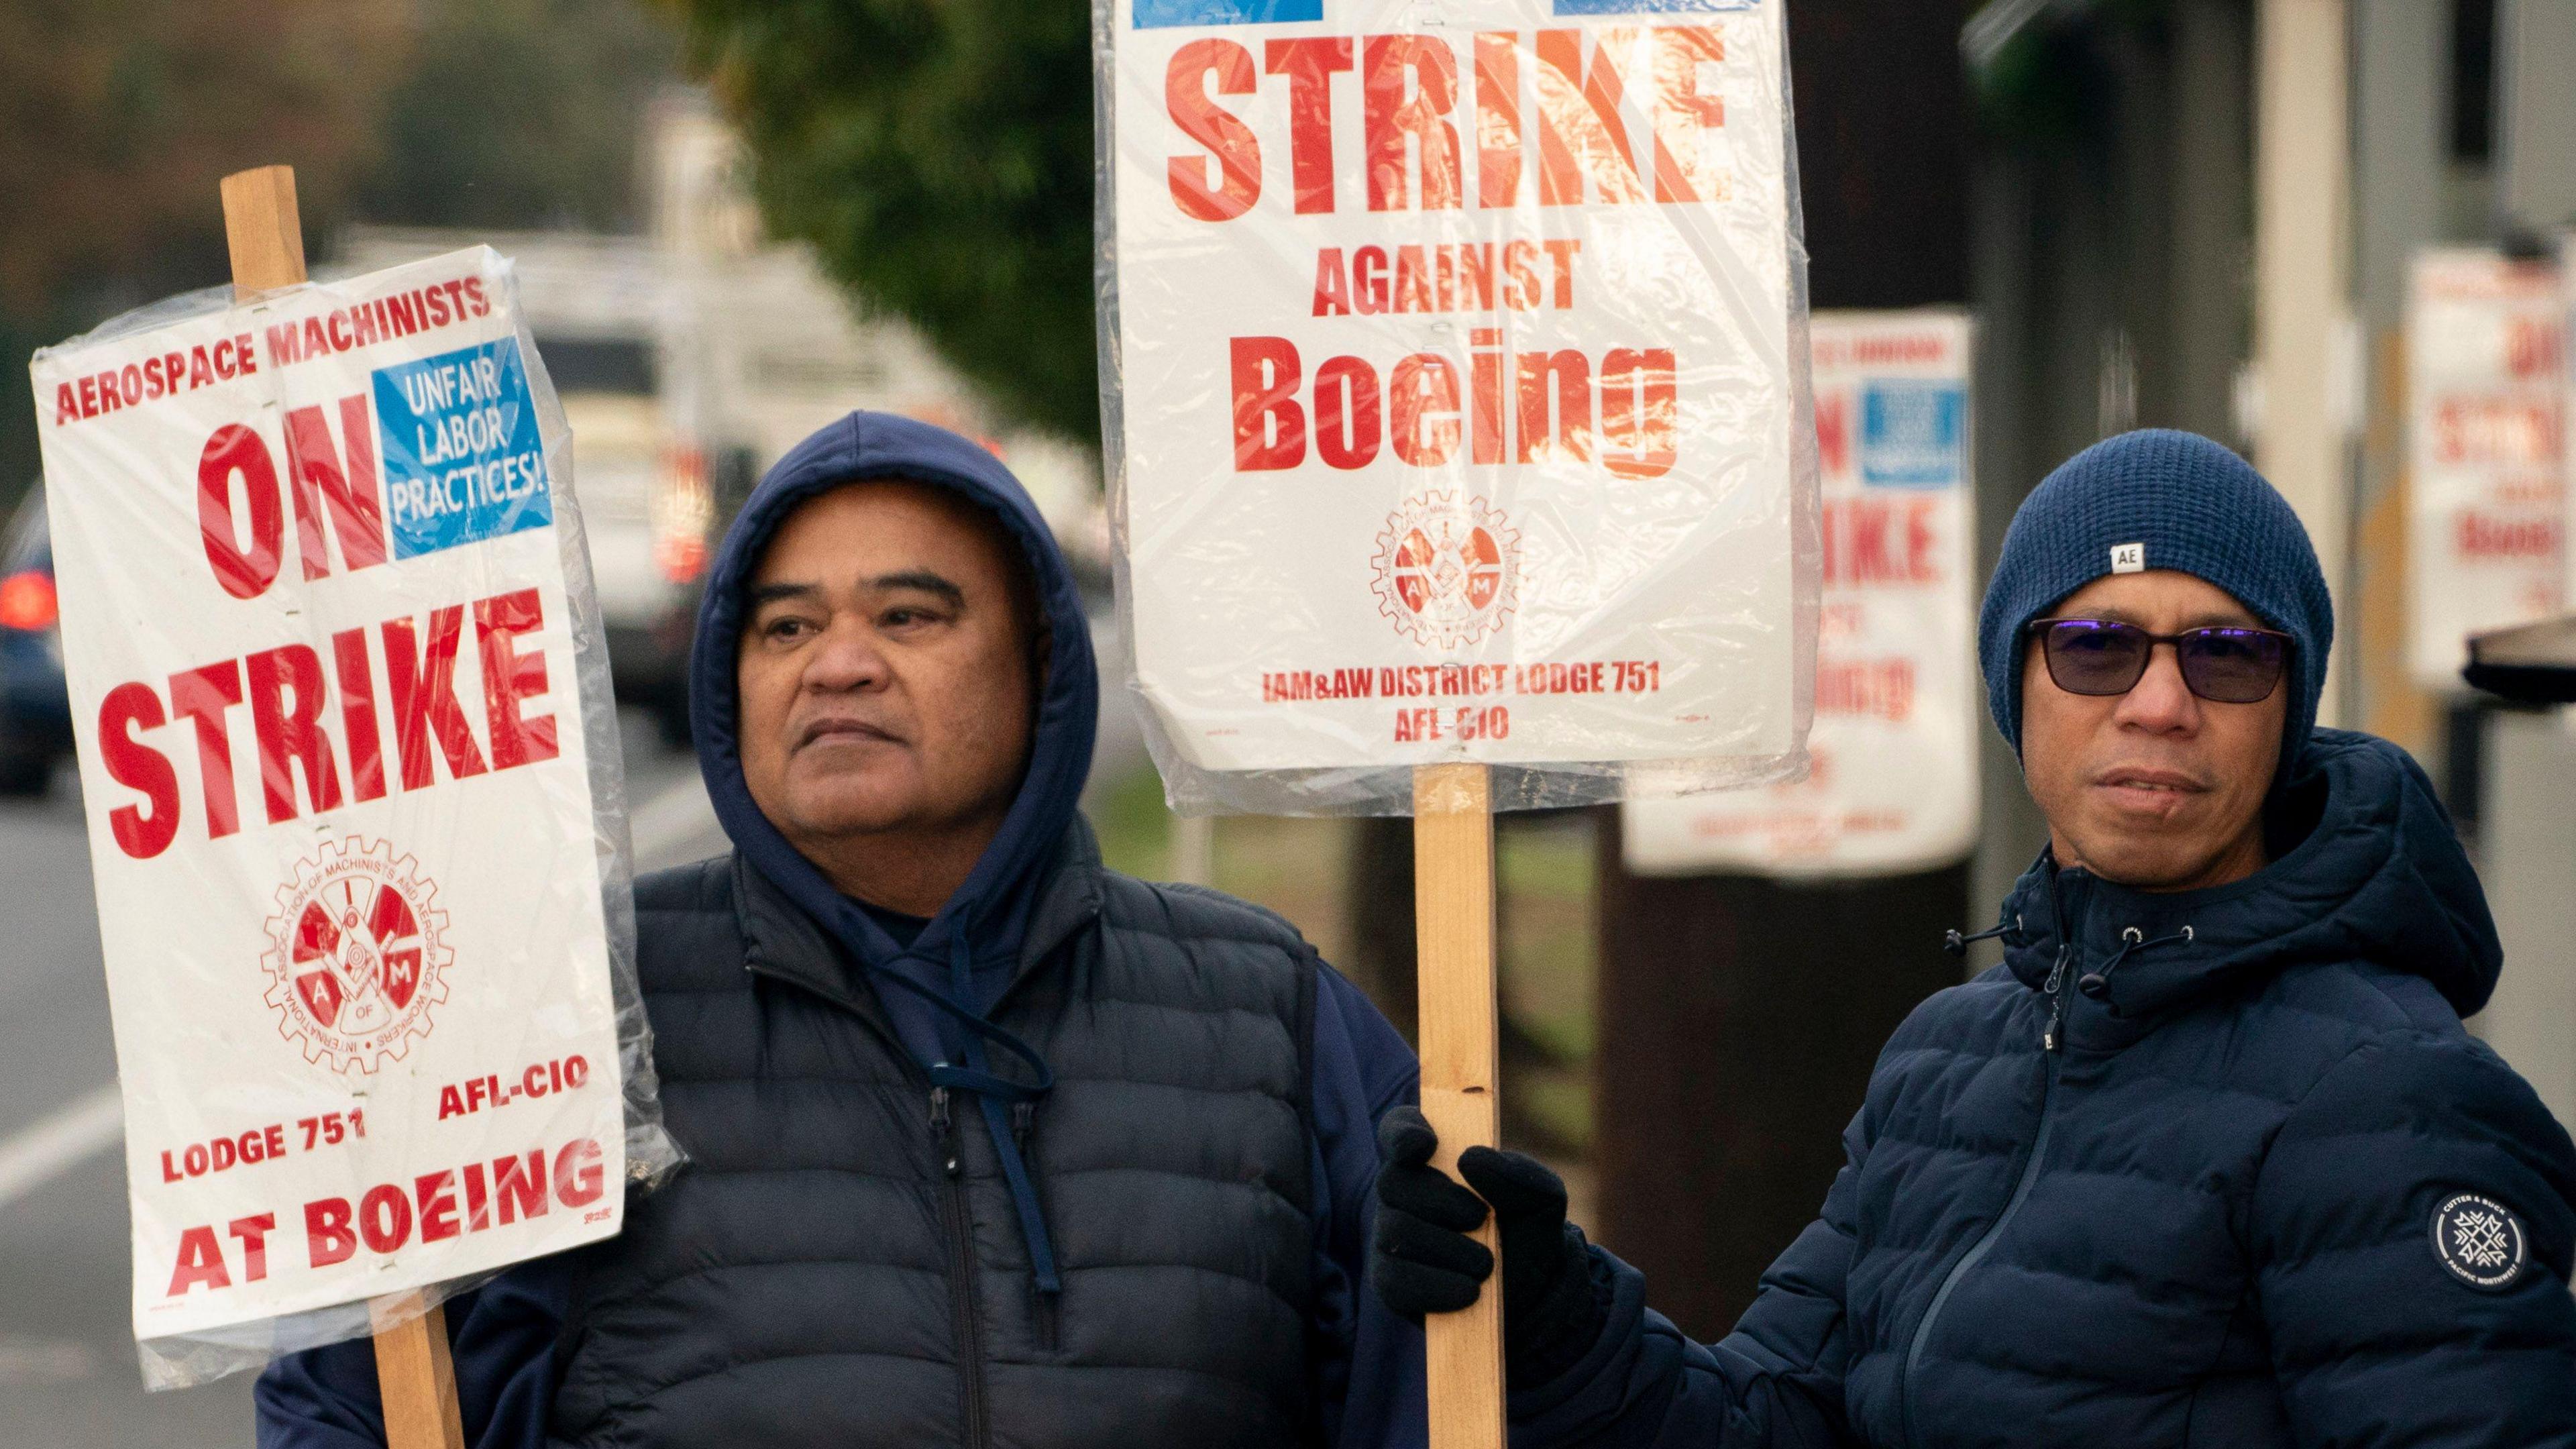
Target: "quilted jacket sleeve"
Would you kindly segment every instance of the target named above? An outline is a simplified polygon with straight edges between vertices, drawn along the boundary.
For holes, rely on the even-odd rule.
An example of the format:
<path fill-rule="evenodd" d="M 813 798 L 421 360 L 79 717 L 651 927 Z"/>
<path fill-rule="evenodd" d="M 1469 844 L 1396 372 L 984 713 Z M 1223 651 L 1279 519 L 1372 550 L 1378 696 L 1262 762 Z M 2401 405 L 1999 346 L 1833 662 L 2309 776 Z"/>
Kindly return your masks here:
<path fill-rule="evenodd" d="M 2576 1149 L 2530 1088 L 2484 1045 L 2461 1035 L 2406 1031 L 2364 1044 L 2325 1075 L 2284 1122 L 2261 1168 L 2252 1203 L 2249 1248 L 2279 1384 L 2297 1443 L 2341 1446 L 2576 1446 L 2576 1303 L 2569 1294 L 2570 1253 L 2576 1249 Z"/>
<path fill-rule="evenodd" d="M 1515 1449 L 1579 1445 L 1632 1449 L 1827 1449 L 1852 1442 L 1844 1411 L 1845 1283 L 1854 1252 L 1853 1199 L 1864 1144 L 1859 1116 L 1845 1133 L 1847 1161 L 1827 1196 L 1822 1213 L 1765 1272 L 1757 1298 L 1729 1336 L 1711 1347 L 1691 1342 L 1665 1318 L 1646 1307 L 1643 1275 L 1595 1246 L 1595 1273 L 1609 1280 L 1612 1304 L 1608 1325 L 1590 1355 L 1556 1382 L 1513 1391 L 1510 1405 Z"/>

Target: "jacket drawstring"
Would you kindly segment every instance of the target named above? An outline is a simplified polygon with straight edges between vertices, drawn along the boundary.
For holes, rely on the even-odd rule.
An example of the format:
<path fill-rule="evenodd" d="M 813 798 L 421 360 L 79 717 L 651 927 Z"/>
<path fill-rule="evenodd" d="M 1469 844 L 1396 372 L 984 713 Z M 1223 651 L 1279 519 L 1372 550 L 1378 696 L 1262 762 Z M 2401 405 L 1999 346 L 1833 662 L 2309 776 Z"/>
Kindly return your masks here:
<path fill-rule="evenodd" d="M 943 1070 L 952 1074 L 944 1085 L 962 1086 L 976 1095 L 1014 1204 L 1038 1293 L 1051 1297 L 1060 1293 L 1062 1286 L 1043 1213 L 1021 1149 L 1021 1137 L 1010 1120 L 1013 1115 L 1033 1114 L 1035 1100 L 1052 1086 L 1052 1074 L 1033 1049 L 979 1015 L 962 1045 L 969 1070 L 981 1082 L 973 1084 L 944 1064 L 931 1068 L 933 1081 L 940 1081 Z M 1018 1047 L 1039 1072 L 1042 1081 L 1027 1087 L 990 1075 L 982 1043 L 986 1034 Z M 951 989 L 960 997 L 971 994 L 972 953 L 961 924 L 951 945 Z"/>
<path fill-rule="evenodd" d="M 2089 998 L 2100 999 L 2107 993 L 2110 976 L 2133 951 L 2141 951 L 2173 943 L 2188 943 L 2195 939 L 2194 929 L 2188 923 L 2173 933 L 2148 940 L 2137 927 L 2125 927 L 2121 933 L 2123 945 L 2100 970 L 2085 973 L 2077 982 L 2078 990 Z"/>
<path fill-rule="evenodd" d="M 946 1061 L 923 1064 L 932 1086 L 970 1093 L 977 1098 L 1014 1204 L 1038 1292 L 1049 1297 L 1060 1294 L 1062 1285 L 1046 1223 L 1025 1161 L 1019 1133 L 1014 1132 L 1006 1108 L 1025 1114 L 1053 1087 L 1053 1071 L 1041 1055 L 1025 1041 L 960 1002 L 972 996 L 972 954 L 962 917 L 951 935 L 950 978 L 952 996 L 885 967 L 866 966 L 873 979 L 906 991 L 955 1023 L 963 1033 L 964 1066 Z M 992 1072 L 986 1043 L 1017 1059 L 1032 1074 L 1033 1081 L 1019 1082 Z"/>
<path fill-rule="evenodd" d="M 1943 950 L 1955 957 L 1965 957 L 1969 944 L 2014 934 L 2022 930 L 2023 920 L 2019 914 L 2014 914 L 2007 920 L 2000 920 L 1994 928 L 1971 934 L 1964 934 L 1954 927 L 1944 933 Z M 2006 945 L 2016 944 L 2007 940 Z"/>

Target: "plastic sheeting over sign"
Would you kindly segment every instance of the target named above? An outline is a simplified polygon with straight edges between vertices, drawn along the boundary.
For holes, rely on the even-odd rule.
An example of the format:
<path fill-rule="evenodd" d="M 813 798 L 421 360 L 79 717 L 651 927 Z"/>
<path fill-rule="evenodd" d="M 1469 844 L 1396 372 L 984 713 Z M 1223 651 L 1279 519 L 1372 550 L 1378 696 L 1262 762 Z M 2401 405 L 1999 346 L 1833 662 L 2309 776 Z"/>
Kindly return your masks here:
<path fill-rule="evenodd" d="M 223 293 L 185 297 L 38 355 L 33 367 L 71 695 L 123 1092 L 133 1237 L 135 1330 L 155 1384 L 190 1382 L 369 1328 L 364 1299 L 422 1288 L 427 1300 L 480 1272 L 618 1232 L 626 1179 L 669 1166 L 633 975 L 633 922 L 614 718 L 559 408 L 517 312 L 509 264 L 480 248 L 330 286 L 299 286 L 236 305 Z"/>
<path fill-rule="evenodd" d="M 2421 253 L 2414 263 L 2408 318 L 2410 499 L 2410 665 L 2421 686 L 2459 692 L 2470 633 L 2542 619 L 2560 608 L 2566 512 L 2563 442 L 2565 320 L 2556 262 L 2508 259 L 2488 248 L 2446 248 Z"/>
<path fill-rule="evenodd" d="M 1407 811 L 1411 766 L 1453 760 L 1495 764 L 1498 805 L 1563 804 L 1775 780 L 1803 764 L 1815 594 L 1812 431 L 1806 420 L 1803 273 L 1788 136 L 1782 8 L 1772 0 L 1107 0 L 1096 13 L 1103 86 L 1103 352 L 1120 593 L 1148 735 L 1176 806 L 1294 813 Z"/>
<path fill-rule="evenodd" d="M 1978 825 L 1978 682 L 1974 659 L 1974 513 L 1970 477 L 1970 325 L 1957 312 L 1821 312 L 1812 319 L 1813 383 L 1823 471 L 1824 571 L 1811 773 L 1805 780 L 1757 792 L 1631 804 L 1624 813 L 1624 857 L 1640 875 L 1743 871 L 1794 876 L 1864 875 L 1933 868 L 1963 858 L 1974 846 Z"/>

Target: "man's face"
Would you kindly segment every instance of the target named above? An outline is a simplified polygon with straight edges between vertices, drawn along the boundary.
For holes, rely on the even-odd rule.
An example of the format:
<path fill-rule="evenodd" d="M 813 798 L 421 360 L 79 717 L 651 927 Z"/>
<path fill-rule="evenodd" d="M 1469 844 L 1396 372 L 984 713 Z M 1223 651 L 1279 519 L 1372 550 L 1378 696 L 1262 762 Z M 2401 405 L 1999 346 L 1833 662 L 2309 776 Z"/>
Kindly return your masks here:
<path fill-rule="evenodd" d="M 810 859 L 856 837 L 912 834 L 945 837 L 996 830 L 1016 791 L 1031 742 L 1032 682 L 1020 573 L 997 529 L 968 504 L 935 487 L 903 481 L 872 481 L 842 487 L 803 504 L 778 528 L 749 583 L 747 620 L 739 644 L 740 747 L 746 784 L 760 809 Z"/>
<path fill-rule="evenodd" d="M 2239 879 L 2264 865 L 2260 809 L 2276 771 L 2295 659 L 2268 698 L 2247 705 L 2202 700 L 2186 688 L 2173 646 L 2157 645 L 2143 677 L 2125 695 L 2074 695 L 2055 686 L 2036 639 L 2026 642 L 2023 662 L 2022 756 L 2027 786 L 2049 822 L 2056 859 L 2116 882 L 2148 890 L 2190 890 Z M 2166 570 L 2102 577 L 2047 612 L 2050 617 L 2106 619 L 2166 634 L 2207 626 L 2265 627 L 2229 593 L 2195 576 Z"/>

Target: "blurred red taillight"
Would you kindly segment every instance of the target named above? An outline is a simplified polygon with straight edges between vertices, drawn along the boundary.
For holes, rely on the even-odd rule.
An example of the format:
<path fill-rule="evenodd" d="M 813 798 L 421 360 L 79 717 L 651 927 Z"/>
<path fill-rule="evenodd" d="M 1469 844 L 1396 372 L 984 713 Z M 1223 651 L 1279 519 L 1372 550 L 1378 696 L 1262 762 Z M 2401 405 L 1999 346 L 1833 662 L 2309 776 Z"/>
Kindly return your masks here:
<path fill-rule="evenodd" d="M 655 561 L 666 579 L 681 586 L 696 581 L 707 562 L 707 534 L 712 523 L 713 502 L 703 453 L 694 447 L 676 446 L 665 449 L 656 492 L 651 503 Z"/>
<path fill-rule="evenodd" d="M 708 546 L 702 537 L 666 536 L 656 540 L 654 551 L 657 564 L 666 578 L 674 584 L 687 584 L 696 580 L 705 567 Z"/>
<path fill-rule="evenodd" d="M 54 627 L 58 618 L 58 603 L 54 580 L 43 571 L 27 570 L 0 578 L 0 627 L 25 631 L 40 631 Z"/>

